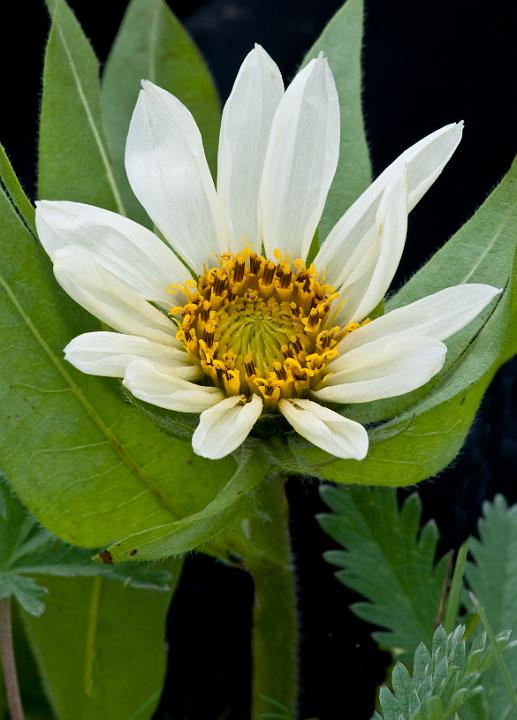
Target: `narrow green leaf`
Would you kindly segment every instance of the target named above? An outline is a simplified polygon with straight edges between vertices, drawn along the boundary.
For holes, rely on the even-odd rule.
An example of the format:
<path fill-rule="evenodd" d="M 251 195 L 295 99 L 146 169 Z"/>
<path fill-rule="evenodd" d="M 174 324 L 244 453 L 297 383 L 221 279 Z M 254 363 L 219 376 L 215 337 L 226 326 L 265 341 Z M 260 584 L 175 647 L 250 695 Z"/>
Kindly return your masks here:
<path fill-rule="evenodd" d="M 335 78 L 340 103 L 341 119 L 340 157 L 335 177 L 329 193 L 320 226 L 320 239 L 324 240 L 336 222 L 352 203 L 371 182 L 371 168 L 362 110 L 362 80 L 361 61 L 364 9 L 362 0 L 348 0 L 327 25 L 322 34 L 310 50 L 302 63 L 305 64 L 322 52 L 327 57 Z"/>
<path fill-rule="evenodd" d="M 11 163 L 2 144 L 0 144 L 0 182 L 16 207 L 25 223 L 34 235 L 36 234 L 35 221 L 35 211 L 30 201 L 22 187 L 15 173 Z"/>
<path fill-rule="evenodd" d="M 460 605 L 461 596 L 461 592 L 463 588 L 463 583 L 466 561 L 468 553 L 468 544 L 466 541 L 460 548 L 457 555 L 452 579 L 448 597 L 444 622 L 444 627 L 447 632 L 451 632 L 456 624 Z"/>
<path fill-rule="evenodd" d="M 102 87 L 102 113 L 107 136 L 113 159 L 114 173 L 131 217 L 146 224 L 149 220 L 129 188 L 124 167 L 124 150 L 129 123 L 136 101 L 142 79 L 148 79 L 171 92 L 190 109 L 203 135 L 205 150 L 211 169 L 215 172 L 220 115 L 219 101 L 210 73 L 196 45 L 163 0 L 132 0 L 129 4 L 118 34 L 107 62 Z"/>
<path fill-rule="evenodd" d="M 171 522 L 199 512 L 211 502 L 235 471 L 236 465 L 232 458 L 216 461 L 207 461 L 195 455 L 190 444 L 165 435 L 141 414 L 122 399 L 117 382 L 83 375 L 64 363 L 62 350 L 72 337 L 97 327 L 93 320 L 61 292 L 54 280 L 48 259 L 32 238 L 4 195 L 0 191 L 0 244 L 2 255 L 0 274 L 0 321 L 4 329 L 0 391 L 0 465 L 30 511 L 54 534 L 73 544 L 94 548 L 108 544 L 128 535 Z M 190 548 L 197 545 L 195 526 L 190 525 Z M 207 531 L 203 528 L 203 542 L 207 541 Z"/>
<path fill-rule="evenodd" d="M 78 22 L 64 0 L 47 0 L 53 21 L 46 49 L 43 77 L 43 86 L 39 132 L 38 194 L 41 199 L 62 199 L 80 201 L 124 213 L 123 204 L 112 169 L 101 120 L 99 72 L 98 61 Z"/>
<path fill-rule="evenodd" d="M 421 505 L 417 495 L 410 496 L 400 512 L 397 507 L 396 493 L 387 488 L 334 488 L 324 485 L 321 490 L 322 498 L 335 513 L 320 515 L 318 519 L 324 531 L 343 547 L 343 551 L 333 551 L 325 556 L 327 560 L 340 568 L 335 575 L 345 585 L 362 594 L 367 601 L 354 604 L 351 608 L 359 617 L 386 629 L 372 634 L 382 646 L 406 658 L 412 657 L 420 642 L 431 642 L 439 609 L 445 570 L 445 557 L 435 566 L 435 559 L 438 534 L 434 523 L 430 523 L 420 532 Z"/>
<path fill-rule="evenodd" d="M 158 702 L 164 677 L 166 661 L 165 624 L 171 593 L 159 593 L 133 589 L 99 577 L 95 578 L 49 578 L 49 593 L 45 615 L 36 620 L 25 613 L 23 617 L 24 625 L 50 701 L 58 720 L 127 720 L 131 717 L 137 720 L 145 720 L 151 717 Z M 176 560 L 169 568 L 176 582 L 182 565 Z"/>

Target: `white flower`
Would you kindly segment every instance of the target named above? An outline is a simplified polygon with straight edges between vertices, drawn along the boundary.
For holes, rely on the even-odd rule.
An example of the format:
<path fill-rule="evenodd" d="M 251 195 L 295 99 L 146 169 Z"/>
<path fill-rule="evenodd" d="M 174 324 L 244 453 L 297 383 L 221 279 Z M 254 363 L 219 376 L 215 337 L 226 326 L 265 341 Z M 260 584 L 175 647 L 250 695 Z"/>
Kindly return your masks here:
<path fill-rule="evenodd" d="M 124 385 L 140 400 L 174 411 L 202 414 L 192 442 L 197 454 L 215 459 L 233 452 L 245 439 L 262 414 L 280 412 L 300 435 L 336 457 L 362 459 L 368 451 L 368 434 L 361 425 L 326 407 L 323 403 L 359 403 L 400 395 L 423 385 L 442 368 L 447 350 L 442 341 L 471 321 L 499 291 L 487 285 L 469 284 L 451 287 L 369 322 L 368 316 L 384 296 L 395 273 L 404 247 L 408 214 L 438 176 L 461 140 L 461 124 L 447 125 L 409 148 L 379 177 L 339 220 L 308 268 L 306 260 L 337 165 L 339 142 L 339 106 L 334 80 L 325 57 L 313 60 L 298 74 L 285 92 L 279 69 L 259 45 L 245 58 L 222 114 L 216 190 L 204 154 L 200 133 L 189 111 L 172 95 L 149 82 L 143 82 L 126 141 L 126 169 L 133 191 L 167 242 L 130 220 L 111 212 L 79 203 L 41 201 L 36 210 L 40 240 L 53 261 L 56 279 L 73 299 L 115 331 L 86 333 L 72 340 L 65 350 L 67 360 L 84 373 L 123 378 Z"/>

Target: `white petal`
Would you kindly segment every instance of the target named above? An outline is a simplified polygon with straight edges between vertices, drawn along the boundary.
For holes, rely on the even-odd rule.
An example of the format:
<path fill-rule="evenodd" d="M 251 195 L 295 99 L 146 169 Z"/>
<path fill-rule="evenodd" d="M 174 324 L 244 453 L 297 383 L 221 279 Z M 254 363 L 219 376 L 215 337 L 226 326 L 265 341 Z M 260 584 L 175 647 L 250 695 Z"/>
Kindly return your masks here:
<path fill-rule="evenodd" d="M 218 459 L 226 456 L 238 448 L 244 441 L 262 412 L 263 403 L 258 395 L 253 395 L 249 401 L 244 395 L 240 395 L 226 398 L 201 414 L 199 423 L 193 435 L 192 440 L 193 449 L 198 455 L 211 459 Z"/>
<path fill-rule="evenodd" d="M 221 124 L 218 159 L 218 191 L 230 219 L 232 230 L 230 242 L 230 251 L 238 252 L 248 245 L 257 252 L 261 253 L 261 239 L 258 221 L 258 193 L 273 116 L 285 90 L 279 68 L 261 46 L 256 45 L 243 62 L 223 111 Z"/>
<path fill-rule="evenodd" d="M 358 423 L 342 416 L 328 408 L 306 399 L 298 399 L 286 400 L 282 399 L 279 403 L 279 410 L 295 430 L 300 435 L 316 446 L 333 455 L 342 458 L 364 459 L 368 450 L 368 435 L 364 427 Z"/>
<path fill-rule="evenodd" d="M 338 98 L 333 76 L 326 59 L 320 57 L 310 62 L 295 78 L 281 100 L 273 121 L 260 190 L 259 209 L 262 218 L 263 238 L 266 255 L 271 258 L 276 248 L 293 258 L 306 258 L 323 209 L 330 185 L 335 174 L 339 153 L 339 139 L 340 127 Z"/>
<path fill-rule="evenodd" d="M 346 260 L 358 249 L 362 255 L 373 240 L 376 213 L 383 193 L 386 187 L 400 171 L 402 165 L 407 164 L 408 184 L 408 210 L 413 208 L 437 178 L 454 152 L 461 139 L 463 123 L 447 125 L 424 138 L 402 153 L 370 186 L 345 213 L 332 230 L 315 258 L 315 265 L 320 272 L 326 271 L 326 280 L 336 288 L 341 287 L 349 273 Z"/>
<path fill-rule="evenodd" d="M 136 196 L 169 243 L 194 271 L 202 272 L 204 263 L 214 265 L 216 254 L 224 252 L 227 248 L 222 208 L 215 189 L 205 157 L 200 133 L 190 112 L 173 95 L 145 80 L 131 120 L 126 146 L 126 169 L 129 181 Z"/>
<path fill-rule="evenodd" d="M 169 248 L 152 232 L 131 220 L 109 211 L 86 204 L 63 201 L 39 201 L 36 210 L 36 223 L 40 241 L 52 260 L 58 249 L 70 245 L 82 247 L 90 251 L 96 263 L 105 269 L 143 297 L 168 307 L 183 302 L 179 292 L 177 301 L 168 289 L 171 284 L 184 283 L 191 279 L 190 273 Z"/>
<path fill-rule="evenodd" d="M 341 297 L 344 302 L 338 317 L 340 324 L 363 320 L 381 301 L 389 287 L 397 269 L 404 247 L 407 229 L 408 198 L 406 165 L 403 165 L 400 171 L 387 186 L 383 194 L 377 210 L 374 228 L 375 236 L 364 258 L 369 260 L 368 265 L 361 270 L 361 258 L 354 252 L 348 264 L 349 274 L 342 288 Z"/>
<path fill-rule="evenodd" d="M 54 273 L 58 282 L 69 295 L 86 310 L 118 332 L 137 335 L 168 344 L 176 345 L 174 324 L 162 313 L 100 266 L 96 265 L 91 254 L 83 248 L 70 246 L 57 250 L 54 257 Z"/>
<path fill-rule="evenodd" d="M 472 283 L 453 286 L 439 291 L 406 306 L 389 312 L 346 336 L 339 346 L 340 354 L 347 352 L 353 348 L 379 338 L 395 334 L 407 334 L 424 336 L 440 340 L 445 340 L 472 321 L 501 291 L 489 285 Z"/>
<path fill-rule="evenodd" d="M 198 365 L 193 364 L 191 357 L 187 352 L 179 347 L 154 342 L 143 337 L 103 331 L 82 334 L 71 341 L 65 349 L 65 358 L 78 369 L 87 374 L 122 378 L 129 363 L 137 359 L 148 359 L 156 366 L 165 372 L 172 371 L 176 376 L 191 380 L 195 380 L 203 375 Z"/>
<path fill-rule="evenodd" d="M 347 403 L 359 403 L 397 396 L 411 391 L 425 384 L 443 367 L 447 350 L 446 346 L 439 341 L 430 338 L 407 335 L 384 337 L 353 349 L 328 365 L 330 375 L 321 389 L 313 391 L 312 395 L 319 400 L 326 402 Z"/>
<path fill-rule="evenodd" d="M 147 360 L 136 360 L 128 364 L 123 382 L 124 386 L 136 397 L 150 404 L 177 412 L 199 413 L 216 404 L 222 399 L 223 395 L 221 391 L 215 387 L 198 385 L 178 377 L 170 373 L 163 372 Z"/>

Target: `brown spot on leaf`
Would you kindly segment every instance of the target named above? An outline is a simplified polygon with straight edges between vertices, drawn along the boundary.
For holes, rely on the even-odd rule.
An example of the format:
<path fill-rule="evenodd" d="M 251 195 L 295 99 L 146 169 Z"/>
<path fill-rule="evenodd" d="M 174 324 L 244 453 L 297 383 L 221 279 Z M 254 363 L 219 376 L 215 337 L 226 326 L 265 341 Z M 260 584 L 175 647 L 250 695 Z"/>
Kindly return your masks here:
<path fill-rule="evenodd" d="M 111 554 L 108 550 L 104 550 L 99 553 L 99 556 L 103 563 L 108 564 L 113 564 L 113 559 Z"/>
<path fill-rule="evenodd" d="M 132 549 L 129 553 L 130 556 L 134 556 L 138 553 L 138 549 L 137 548 L 133 548 L 135 549 Z"/>

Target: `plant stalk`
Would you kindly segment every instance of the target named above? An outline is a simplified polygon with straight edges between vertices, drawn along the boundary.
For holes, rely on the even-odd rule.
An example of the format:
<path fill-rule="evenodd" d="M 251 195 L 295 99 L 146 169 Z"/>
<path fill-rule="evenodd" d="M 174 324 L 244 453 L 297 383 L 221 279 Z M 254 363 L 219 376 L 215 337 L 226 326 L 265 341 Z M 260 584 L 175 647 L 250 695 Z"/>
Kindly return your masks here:
<path fill-rule="evenodd" d="M 268 517 L 252 520 L 250 526 L 249 549 L 245 557 L 245 564 L 253 576 L 255 589 L 252 640 L 253 670 L 252 697 L 252 720 L 260 720 L 266 717 L 281 720 L 295 720 L 297 711 L 298 679 L 298 621 L 296 605 L 296 580 L 288 526 L 288 506 L 285 494 L 283 477 L 276 479 L 262 487 L 258 500 L 261 509 Z"/>
<path fill-rule="evenodd" d="M 0 601 L 0 651 L 2 663 L 7 699 L 11 716 L 11 720 L 24 720 L 24 715 L 17 674 L 12 633 L 11 604 L 11 598 L 5 598 Z"/>

